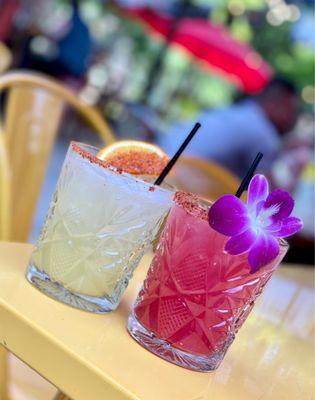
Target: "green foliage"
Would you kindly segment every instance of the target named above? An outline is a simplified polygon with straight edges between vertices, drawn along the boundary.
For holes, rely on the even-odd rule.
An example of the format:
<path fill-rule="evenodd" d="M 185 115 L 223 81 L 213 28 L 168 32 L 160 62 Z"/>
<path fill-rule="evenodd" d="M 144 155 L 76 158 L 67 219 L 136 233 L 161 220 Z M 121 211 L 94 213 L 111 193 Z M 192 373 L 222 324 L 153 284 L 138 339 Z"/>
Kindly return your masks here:
<path fill-rule="evenodd" d="M 286 22 L 278 26 L 271 26 L 266 19 L 267 8 L 265 0 L 211 0 L 212 11 L 210 20 L 224 24 L 229 24 L 228 28 L 236 39 L 250 43 L 274 69 L 278 73 L 291 79 L 298 87 L 301 92 L 304 86 L 313 84 L 314 62 L 313 50 L 299 43 L 294 43 L 291 36 L 292 23 Z M 230 103 L 236 90 L 232 84 L 208 70 L 203 69 L 184 52 L 178 50 L 175 46 L 171 47 L 164 59 L 162 71 L 159 79 L 150 98 L 150 104 L 162 113 L 171 118 L 182 118 L 189 117 L 203 109 L 219 106 Z M 115 47 L 115 37 L 128 37 L 132 42 L 132 58 L 128 67 L 128 76 L 122 95 L 125 100 L 134 101 L 140 100 L 150 68 L 157 56 L 163 44 L 163 40 L 154 35 L 141 24 L 122 17 L 118 14 L 114 17 L 119 19 L 118 29 L 103 39 L 104 48 L 108 51 Z M 230 12 L 231 4 L 241 3 L 242 13 L 238 16 L 233 16 Z M 110 14 L 115 15 L 115 10 L 104 6 L 103 17 Z M 194 0 L 195 4 L 209 6 L 209 0 Z"/>
<path fill-rule="evenodd" d="M 292 80 L 301 91 L 305 85 L 310 85 L 313 83 L 314 75 L 314 54 L 311 48 L 301 44 L 293 42 L 290 35 L 292 24 L 287 22 L 279 26 L 273 26 L 265 22 L 265 23 L 255 28 L 255 34 L 252 41 L 253 45 L 266 61 L 267 60 L 276 72 Z"/>

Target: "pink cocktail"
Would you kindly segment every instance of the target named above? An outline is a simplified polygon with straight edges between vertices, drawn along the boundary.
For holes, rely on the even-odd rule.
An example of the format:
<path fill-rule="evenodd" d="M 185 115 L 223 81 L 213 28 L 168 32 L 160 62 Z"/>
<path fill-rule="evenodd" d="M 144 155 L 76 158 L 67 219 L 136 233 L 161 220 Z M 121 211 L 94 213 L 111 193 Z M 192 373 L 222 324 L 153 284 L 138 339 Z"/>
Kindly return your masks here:
<path fill-rule="evenodd" d="M 251 275 L 246 252 L 236 256 L 228 255 L 223 249 L 228 238 L 210 228 L 208 221 L 208 206 L 202 205 L 195 196 L 181 193 L 177 197 L 176 203 L 171 210 L 157 251 L 128 323 L 128 330 L 133 337 L 150 351 L 171 362 L 194 370 L 205 371 L 213 370 L 218 366 L 240 327 L 251 310 L 256 299 L 287 251 L 287 243 L 280 240 L 280 254 L 271 262 Z"/>

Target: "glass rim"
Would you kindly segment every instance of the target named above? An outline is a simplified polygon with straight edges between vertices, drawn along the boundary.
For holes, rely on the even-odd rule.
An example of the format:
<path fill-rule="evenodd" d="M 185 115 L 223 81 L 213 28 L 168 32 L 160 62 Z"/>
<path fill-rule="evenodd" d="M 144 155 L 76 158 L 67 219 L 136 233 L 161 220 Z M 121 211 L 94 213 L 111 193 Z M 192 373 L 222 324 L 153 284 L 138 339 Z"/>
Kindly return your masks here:
<path fill-rule="evenodd" d="M 142 179 L 138 175 L 133 175 L 113 166 L 106 161 L 100 159 L 96 157 L 96 153 L 101 149 L 97 147 L 89 144 L 76 141 L 71 141 L 69 147 L 69 148 L 83 159 L 88 160 L 91 164 L 95 164 L 101 167 L 106 171 L 122 176 L 131 180 L 139 182 L 143 184 L 149 188 L 153 187 L 154 189 L 152 193 L 157 189 L 160 191 L 170 193 L 175 192 L 175 188 L 171 188 L 173 187 L 167 184 L 168 188 L 163 187 L 159 185 L 155 185 L 154 182 L 148 182 Z"/>
<path fill-rule="evenodd" d="M 206 206 L 207 207 L 209 211 L 209 209 L 214 202 L 214 200 L 207 199 L 199 196 L 200 195 L 196 195 L 197 197 L 196 201 L 197 201 L 198 206 L 200 206 L 203 210 Z M 281 248 L 286 248 L 288 249 L 290 247 L 288 242 L 283 238 L 279 237 L 280 238 L 276 238 Z M 177 206 L 187 212 L 182 204 L 180 204 L 175 201 L 173 206 Z M 197 216 L 196 216 L 197 219 L 203 219 Z M 185 191 L 177 191 L 176 193 L 180 192 L 184 192 Z M 217 233 L 221 235 L 219 232 Z M 185 192 L 186 193 L 188 194 L 188 192 Z M 194 192 L 193 195 L 195 195 Z M 209 227 L 210 229 L 210 224 Z"/>

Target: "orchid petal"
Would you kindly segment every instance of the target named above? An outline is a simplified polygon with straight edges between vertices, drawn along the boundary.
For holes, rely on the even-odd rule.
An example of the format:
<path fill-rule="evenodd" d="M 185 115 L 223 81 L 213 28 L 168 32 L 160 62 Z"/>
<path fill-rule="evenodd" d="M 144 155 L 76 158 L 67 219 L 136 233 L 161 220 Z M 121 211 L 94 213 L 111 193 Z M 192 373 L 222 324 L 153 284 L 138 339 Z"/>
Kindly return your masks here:
<path fill-rule="evenodd" d="M 239 234 L 245 230 L 249 227 L 250 222 L 249 218 L 247 214 L 247 209 L 243 202 L 240 199 L 233 195 L 225 195 L 220 198 L 210 207 L 209 214 L 209 223 L 212 228 L 222 234 L 228 236 L 234 236 Z"/>
<path fill-rule="evenodd" d="M 247 209 L 244 203 L 237 197 L 230 194 L 228 194 L 221 197 L 210 207 L 209 214 L 209 223 L 212 228 L 223 235 L 228 236 L 233 236 L 245 231 L 250 224 L 250 220 L 247 214 Z"/>
<path fill-rule="evenodd" d="M 248 194 L 247 203 L 249 207 L 254 207 L 260 202 L 266 200 L 267 197 L 269 192 L 269 187 L 268 182 L 265 176 L 260 174 L 257 174 L 251 179 L 248 190 Z"/>
<path fill-rule="evenodd" d="M 289 217 L 282 221 L 282 223 L 281 228 L 277 231 L 273 233 L 274 236 L 281 237 L 287 237 L 292 235 L 299 231 L 303 226 L 303 225 L 302 221 L 298 218 L 294 217 Z"/>
<path fill-rule="evenodd" d="M 260 268 L 266 265 L 276 258 L 279 253 L 279 244 L 276 238 L 271 235 L 266 234 L 262 234 L 258 236 L 256 241 L 250 250 L 249 253 L 248 259 L 250 267 L 250 272 L 253 273 L 257 271 Z"/>
<path fill-rule="evenodd" d="M 264 207 L 265 203 L 265 201 L 261 201 L 257 203 L 256 208 L 256 216 L 258 216 L 260 212 Z"/>
<path fill-rule="evenodd" d="M 255 241 L 256 240 L 256 236 L 255 232 L 251 229 L 249 229 L 244 232 L 238 235 L 231 237 L 227 242 L 224 249 L 227 252 L 232 255 L 236 255 L 241 254 L 249 250 Z"/>
<path fill-rule="evenodd" d="M 264 230 L 268 231 L 268 232 L 273 234 L 281 229 L 282 223 L 282 221 L 272 221 L 271 224 L 265 227 L 264 226 Z"/>
<path fill-rule="evenodd" d="M 292 197 L 288 192 L 281 189 L 276 189 L 270 193 L 266 200 L 263 209 L 275 208 L 275 212 L 271 217 L 272 221 L 275 222 L 282 220 L 288 217 L 291 213 L 293 209 L 294 205 L 294 201 Z"/>

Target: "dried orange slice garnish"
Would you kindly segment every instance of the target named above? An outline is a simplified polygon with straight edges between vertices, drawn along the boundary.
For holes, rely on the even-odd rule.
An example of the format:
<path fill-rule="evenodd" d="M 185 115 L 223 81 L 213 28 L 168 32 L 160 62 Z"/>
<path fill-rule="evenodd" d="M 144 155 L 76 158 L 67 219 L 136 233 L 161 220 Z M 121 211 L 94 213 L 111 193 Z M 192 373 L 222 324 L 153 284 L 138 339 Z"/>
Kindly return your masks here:
<path fill-rule="evenodd" d="M 136 175 L 141 175 L 158 176 L 165 167 L 169 160 L 169 158 L 165 152 L 156 145 L 140 141 L 127 140 L 116 142 L 100 150 L 97 156 L 99 159 L 107 161 L 111 165 L 124 171 L 125 172 Z"/>

